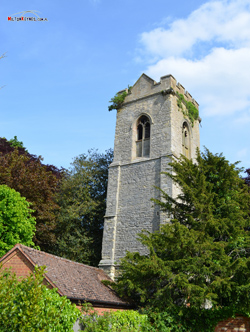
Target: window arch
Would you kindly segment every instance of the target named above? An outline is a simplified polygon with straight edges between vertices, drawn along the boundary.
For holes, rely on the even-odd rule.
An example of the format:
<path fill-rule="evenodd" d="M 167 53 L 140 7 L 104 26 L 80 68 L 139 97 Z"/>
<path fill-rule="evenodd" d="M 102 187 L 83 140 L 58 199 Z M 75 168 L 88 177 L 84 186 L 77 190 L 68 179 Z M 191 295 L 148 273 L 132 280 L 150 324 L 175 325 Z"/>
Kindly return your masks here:
<path fill-rule="evenodd" d="M 138 119 L 137 124 L 137 131 L 136 136 L 137 134 L 136 141 L 136 157 L 149 157 L 150 153 L 150 121 L 148 117 L 144 115 L 143 115 Z"/>
<path fill-rule="evenodd" d="M 182 128 L 182 153 L 185 157 L 190 158 L 190 133 L 188 125 L 186 122 L 184 122 Z"/>

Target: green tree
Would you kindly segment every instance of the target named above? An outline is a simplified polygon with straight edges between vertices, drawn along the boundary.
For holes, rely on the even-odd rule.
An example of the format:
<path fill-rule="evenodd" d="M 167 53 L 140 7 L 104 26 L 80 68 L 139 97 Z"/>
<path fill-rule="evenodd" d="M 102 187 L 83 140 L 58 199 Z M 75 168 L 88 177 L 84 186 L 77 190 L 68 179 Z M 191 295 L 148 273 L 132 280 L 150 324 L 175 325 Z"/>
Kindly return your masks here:
<path fill-rule="evenodd" d="M 101 256 L 102 237 L 104 217 L 106 205 L 106 201 L 108 174 L 108 167 L 112 160 L 113 154 L 111 150 L 108 150 L 103 154 L 95 150 L 90 150 L 88 154 L 83 154 L 75 158 L 67 175 L 62 182 L 58 198 L 58 203 L 61 207 L 55 234 L 58 240 L 54 253 L 60 256 L 83 263 L 90 264 L 95 266 L 99 263 Z"/>
<path fill-rule="evenodd" d="M 21 197 L 21 195 L 13 189 L 10 188 L 5 185 L 0 185 L 0 257 L 1 257 L 16 244 L 19 243 L 29 246 L 35 245 L 32 241 L 33 236 L 35 232 L 35 218 L 31 216 L 33 210 L 29 209 L 29 204 L 24 197 Z"/>
<path fill-rule="evenodd" d="M 1 332 L 8 332 L 12 331 L 25 332 L 66 332 L 73 331 L 73 325 L 80 315 L 80 311 L 65 297 L 62 297 L 58 294 L 56 289 L 49 289 L 43 284 L 44 276 L 43 278 L 44 268 L 40 269 L 36 269 L 35 273 L 31 273 L 27 278 L 17 279 L 16 275 L 7 270 L 0 270 L 0 328 Z"/>
<path fill-rule="evenodd" d="M 197 152 L 197 158 L 195 162 L 182 156 L 179 160 L 173 160 L 171 164 L 172 172 L 164 174 L 172 179 L 181 190 L 176 199 L 171 198 L 167 193 L 162 192 L 163 201 L 153 200 L 168 212 L 172 222 L 163 225 L 159 231 L 151 234 L 147 233 L 140 234 L 140 240 L 148 249 L 148 254 L 128 253 L 121 263 L 121 274 L 115 287 L 121 295 L 130 297 L 138 305 L 144 306 L 148 304 L 161 309 L 175 307 L 190 307 L 198 310 L 204 306 L 223 307 L 235 306 L 239 312 L 241 310 L 250 311 L 250 268 L 249 205 L 250 199 L 248 188 L 240 177 L 241 169 L 235 164 L 231 164 L 220 154 L 212 154 L 208 149 L 203 153 Z"/>
<path fill-rule="evenodd" d="M 22 142 L 19 142 L 14 136 L 14 139 L 8 141 L 4 138 L 0 138 L 0 184 L 4 184 L 16 190 L 32 204 L 33 215 L 36 219 L 36 232 L 33 239 L 36 245 L 40 246 L 42 250 L 47 251 L 57 241 L 53 232 L 56 224 L 56 213 L 59 209 L 59 205 L 55 202 L 55 195 L 59 189 L 60 183 L 65 170 L 59 169 L 52 165 L 44 165 L 40 156 L 38 157 L 27 152 L 25 148 L 21 147 Z"/>
<path fill-rule="evenodd" d="M 244 178 L 245 183 L 249 186 L 250 186 L 250 168 L 246 169 L 245 173 L 247 173 L 247 177 Z"/>
<path fill-rule="evenodd" d="M 23 143 L 23 142 L 18 140 L 17 137 L 18 136 L 14 136 L 14 138 L 9 140 L 8 142 L 9 142 L 11 147 L 13 147 L 24 148 Z"/>

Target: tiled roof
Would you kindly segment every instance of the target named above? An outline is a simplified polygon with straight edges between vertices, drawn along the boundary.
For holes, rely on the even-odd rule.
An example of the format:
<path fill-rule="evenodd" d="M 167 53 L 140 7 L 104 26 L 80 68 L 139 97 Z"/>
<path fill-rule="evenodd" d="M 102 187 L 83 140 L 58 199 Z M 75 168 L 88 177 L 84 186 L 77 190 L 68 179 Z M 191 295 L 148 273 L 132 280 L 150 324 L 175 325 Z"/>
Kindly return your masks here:
<path fill-rule="evenodd" d="M 127 303 L 122 300 L 108 287 L 102 284 L 101 280 L 111 280 L 102 269 L 89 266 L 66 259 L 21 245 L 22 244 L 17 244 L 11 251 L 18 249 L 30 260 L 33 265 L 46 266 L 46 276 L 58 289 L 60 294 L 64 295 L 73 300 L 85 300 L 93 303 L 97 302 L 110 304 L 123 305 L 127 306 Z"/>

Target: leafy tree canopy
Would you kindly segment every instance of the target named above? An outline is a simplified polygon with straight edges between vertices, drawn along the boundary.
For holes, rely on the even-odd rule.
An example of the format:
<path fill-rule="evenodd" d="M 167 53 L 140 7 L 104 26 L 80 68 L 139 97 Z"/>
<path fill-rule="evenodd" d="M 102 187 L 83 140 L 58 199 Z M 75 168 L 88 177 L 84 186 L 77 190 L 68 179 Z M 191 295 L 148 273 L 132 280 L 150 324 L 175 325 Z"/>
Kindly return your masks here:
<path fill-rule="evenodd" d="M 247 173 L 247 177 L 244 178 L 245 182 L 249 187 L 250 185 L 250 168 L 248 168 L 245 172 Z"/>
<path fill-rule="evenodd" d="M 59 169 L 52 165 L 44 165 L 40 156 L 38 157 L 27 152 L 26 149 L 20 146 L 20 142 L 16 139 L 10 140 L 9 142 L 4 138 L 0 138 L 0 184 L 4 184 L 16 190 L 32 204 L 31 206 L 34 211 L 33 215 L 36 219 L 36 231 L 34 239 L 35 244 L 40 246 L 41 249 L 46 251 L 57 241 L 53 232 L 55 225 L 55 221 L 56 217 L 55 213 L 59 208 L 58 204 L 55 201 L 55 195 L 59 188 L 60 181 L 63 176 L 63 170 Z"/>
<path fill-rule="evenodd" d="M 162 309 L 176 306 L 185 308 L 188 306 L 198 310 L 203 307 L 226 307 L 235 306 L 238 311 L 243 310 L 250 312 L 250 265 L 249 208 L 250 198 L 247 187 L 239 174 L 242 170 L 235 164 L 231 164 L 220 154 L 212 154 L 208 149 L 203 153 L 197 152 L 197 158 L 195 162 L 182 156 L 179 160 L 173 160 L 170 164 L 172 171 L 164 174 L 172 179 L 181 190 L 176 199 L 171 198 L 167 193 L 162 192 L 162 201 L 153 200 L 169 213 L 171 223 L 164 224 L 159 231 L 151 234 L 147 233 L 140 234 L 140 240 L 148 249 L 148 254 L 128 253 L 121 263 L 121 274 L 118 278 L 118 282 L 114 287 L 121 295 L 130 297 L 138 305 L 151 305 Z"/>
<path fill-rule="evenodd" d="M 10 188 L 5 185 L 0 185 L 0 258 L 8 251 L 17 243 L 21 243 L 25 245 L 30 246 L 35 245 L 32 241 L 33 236 L 35 232 L 35 218 L 31 216 L 33 210 L 29 209 L 29 204 L 24 197 L 21 197 L 21 195 L 13 189 Z"/>
<path fill-rule="evenodd" d="M 78 317 L 80 316 L 80 312 L 66 297 L 62 297 L 58 294 L 56 289 L 49 289 L 43 284 L 44 276 L 43 278 L 44 268 L 40 269 L 36 269 L 35 273 L 21 280 L 17 279 L 16 275 L 5 270 L 0 270 L 0 328 L 1 332 L 19 331 L 20 332 L 35 332 L 39 331 L 48 332 L 73 332 L 73 325 Z"/>
<path fill-rule="evenodd" d="M 23 142 L 18 140 L 16 135 L 15 137 L 14 135 L 14 138 L 9 140 L 8 142 L 9 142 L 11 147 L 15 147 L 24 148 L 23 143 Z"/>
<path fill-rule="evenodd" d="M 63 180 L 60 189 L 58 197 L 58 203 L 61 207 L 57 226 L 55 233 L 58 241 L 54 253 L 60 256 L 86 264 L 97 265 L 101 257 L 101 248 L 104 216 L 106 207 L 106 201 L 108 174 L 108 167 L 112 160 L 113 156 L 112 150 L 108 150 L 103 154 L 95 150 L 90 150 L 87 154 L 83 154 L 75 158 L 67 175 Z"/>

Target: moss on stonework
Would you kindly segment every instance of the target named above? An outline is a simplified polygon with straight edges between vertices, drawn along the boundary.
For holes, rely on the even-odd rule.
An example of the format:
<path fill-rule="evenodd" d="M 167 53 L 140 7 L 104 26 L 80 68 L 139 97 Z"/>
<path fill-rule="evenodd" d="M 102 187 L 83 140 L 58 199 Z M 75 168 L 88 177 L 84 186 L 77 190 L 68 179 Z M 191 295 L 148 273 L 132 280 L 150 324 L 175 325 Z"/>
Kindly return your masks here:
<path fill-rule="evenodd" d="M 179 94 L 177 91 L 176 94 L 178 98 L 177 103 L 178 107 L 182 112 L 183 114 L 189 118 L 192 124 L 192 126 L 194 125 L 194 121 L 199 119 L 199 112 L 197 108 L 196 108 L 192 102 L 188 101 L 186 101 L 183 94 Z M 183 107 L 183 103 L 184 103 L 186 107 L 186 112 Z"/>
<path fill-rule="evenodd" d="M 117 109 L 121 108 L 126 96 L 127 96 L 130 91 L 132 87 L 130 86 L 128 86 L 128 90 L 126 92 L 126 90 L 121 93 L 118 92 L 109 102 L 112 103 L 112 104 L 108 106 L 108 110 L 110 111 L 114 109 L 119 110 Z"/>

